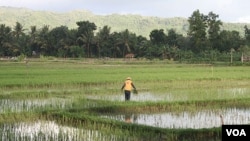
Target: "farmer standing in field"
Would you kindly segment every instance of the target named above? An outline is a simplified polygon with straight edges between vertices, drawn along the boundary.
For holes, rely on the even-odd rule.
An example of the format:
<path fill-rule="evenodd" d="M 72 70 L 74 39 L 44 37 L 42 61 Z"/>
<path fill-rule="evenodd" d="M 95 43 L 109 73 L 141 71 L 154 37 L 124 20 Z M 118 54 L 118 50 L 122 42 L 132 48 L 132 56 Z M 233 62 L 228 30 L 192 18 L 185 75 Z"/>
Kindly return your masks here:
<path fill-rule="evenodd" d="M 130 97 L 132 89 L 134 89 L 135 93 L 136 92 L 136 88 L 133 83 L 131 79 L 131 77 L 127 77 L 121 89 L 122 90 L 124 90 L 125 97 L 125 101 L 129 101 L 130 99 Z"/>

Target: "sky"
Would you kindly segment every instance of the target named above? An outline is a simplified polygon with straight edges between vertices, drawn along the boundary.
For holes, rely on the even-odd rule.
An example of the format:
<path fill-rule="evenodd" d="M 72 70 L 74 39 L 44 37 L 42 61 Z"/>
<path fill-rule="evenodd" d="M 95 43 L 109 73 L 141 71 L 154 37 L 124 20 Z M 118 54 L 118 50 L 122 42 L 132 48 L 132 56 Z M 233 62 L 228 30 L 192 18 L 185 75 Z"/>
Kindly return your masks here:
<path fill-rule="evenodd" d="M 191 16 L 194 11 L 199 10 L 201 14 L 208 15 L 209 11 L 219 15 L 218 21 L 219 19 L 223 22 L 239 22 L 250 23 L 250 0 L 0 0 L 0 6 L 4 6 L 17 7 L 27 8 L 33 10 L 45 11 L 60 12 L 67 12 L 77 10 L 87 10 L 95 14 L 104 15 L 115 14 L 113 13 L 122 14 L 136 14 L 144 16 L 154 16 L 166 18 L 181 17 L 187 18 Z"/>

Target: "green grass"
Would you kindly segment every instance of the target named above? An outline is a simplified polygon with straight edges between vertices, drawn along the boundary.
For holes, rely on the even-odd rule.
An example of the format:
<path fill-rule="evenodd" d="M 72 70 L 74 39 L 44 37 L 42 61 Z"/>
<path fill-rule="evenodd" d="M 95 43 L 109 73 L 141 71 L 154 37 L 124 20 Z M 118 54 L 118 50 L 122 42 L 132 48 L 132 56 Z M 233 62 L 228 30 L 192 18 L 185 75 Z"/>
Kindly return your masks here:
<path fill-rule="evenodd" d="M 208 65 L 204 64 L 170 64 L 164 61 L 153 61 L 143 62 L 137 61 L 125 62 L 121 60 L 110 61 L 90 60 L 51 60 L 31 60 L 28 65 L 22 62 L 0 62 L 0 99 L 11 99 L 15 100 L 22 99 L 49 99 L 54 98 L 71 99 L 73 102 L 70 107 L 61 108 L 49 105 L 42 108 L 37 108 L 36 111 L 14 113 L 8 112 L 0 114 L 0 123 L 5 122 L 11 115 L 10 121 L 17 121 L 39 119 L 56 119 L 62 124 L 71 124 L 73 127 L 75 121 L 80 122 L 84 126 L 93 126 L 101 130 L 107 131 L 112 128 L 116 129 L 121 133 L 125 129 L 129 134 L 139 138 L 143 138 L 143 132 L 150 134 L 159 135 L 159 132 L 169 135 L 173 135 L 175 139 L 183 137 L 191 133 L 195 133 L 196 139 L 207 136 L 220 135 L 219 129 L 198 130 L 169 130 L 154 128 L 146 126 L 130 125 L 118 121 L 106 120 L 99 118 L 98 115 L 104 113 L 146 113 L 170 111 L 171 112 L 178 112 L 185 111 L 194 112 L 205 109 L 227 108 L 228 107 L 249 108 L 250 104 L 249 100 L 250 98 L 250 76 L 249 67 L 245 66 Z M 131 77 L 140 94 L 149 93 L 155 96 L 171 97 L 171 101 L 134 101 L 128 102 L 107 100 L 95 99 L 87 99 L 86 96 L 93 96 L 100 97 L 104 96 L 111 97 L 121 93 L 120 89 L 124 80 L 127 76 Z M 132 132 L 140 129 L 138 136 Z"/>
<path fill-rule="evenodd" d="M 197 95 L 208 98 L 211 97 L 216 98 L 211 94 L 217 94 L 219 88 L 222 92 L 221 97 L 223 94 L 223 89 L 236 88 L 245 88 L 249 89 L 249 85 L 250 76 L 249 67 L 243 66 L 220 66 L 198 65 L 174 64 L 128 64 L 124 63 L 108 64 L 97 63 L 93 64 L 85 63 L 83 61 L 63 62 L 51 62 L 30 62 L 28 66 L 21 62 L 1 62 L 0 77 L 0 91 L 5 89 L 16 94 L 19 92 L 22 93 L 37 91 L 35 93 L 50 89 L 54 90 L 58 93 L 64 92 L 66 94 L 69 89 L 73 93 L 99 94 L 116 93 L 118 92 L 124 80 L 127 76 L 131 76 L 136 86 L 139 91 L 147 91 L 161 93 L 172 93 L 174 97 L 183 95 L 187 95 L 190 100 L 197 99 Z M 228 97 L 226 93 L 222 98 Z"/>
<path fill-rule="evenodd" d="M 131 76 L 133 81 L 140 93 L 147 92 L 160 95 L 168 95 L 172 97 L 174 101 L 183 101 L 216 100 L 249 98 L 250 88 L 249 84 L 250 76 L 249 67 L 243 66 L 219 66 L 203 65 L 181 64 L 166 64 L 157 62 L 152 64 L 150 63 L 130 63 L 119 61 L 115 62 L 105 62 L 105 64 L 99 61 L 89 63 L 87 60 L 74 60 L 72 61 L 31 61 L 26 67 L 26 64 L 22 62 L 0 62 L 1 66 L 0 73 L 0 97 L 5 98 L 20 98 L 24 97 L 35 98 L 49 97 L 60 96 L 65 97 L 72 96 L 97 95 L 103 96 L 119 94 L 124 80 L 127 76 Z"/>
<path fill-rule="evenodd" d="M 0 72 L 1 76 L 0 86 L 10 85 L 45 84 L 59 84 L 82 83 L 99 83 L 109 83 L 120 82 L 124 80 L 126 76 L 131 76 L 135 81 L 140 82 L 168 81 L 183 80 L 181 81 L 192 80 L 227 80 L 231 79 L 240 80 L 250 80 L 249 67 L 243 66 L 239 66 L 235 67 L 231 66 L 216 66 L 216 67 L 204 65 L 186 65 L 178 64 L 180 65 L 172 64 L 150 64 L 146 65 L 136 64 L 117 64 L 113 65 L 103 64 L 86 64 L 78 62 L 73 63 L 57 62 L 32 62 L 27 66 L 23 63 L 9 63 L 1 62 L 1 67 Z"/>

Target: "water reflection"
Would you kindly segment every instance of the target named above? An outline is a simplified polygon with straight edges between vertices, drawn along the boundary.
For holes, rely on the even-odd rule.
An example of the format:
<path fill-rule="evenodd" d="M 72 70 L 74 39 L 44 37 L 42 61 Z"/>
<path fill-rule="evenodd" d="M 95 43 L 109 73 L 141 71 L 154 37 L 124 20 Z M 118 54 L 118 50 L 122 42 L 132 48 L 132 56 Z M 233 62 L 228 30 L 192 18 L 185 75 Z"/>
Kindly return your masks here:
<path fill-rule="evenodd" d="M 193 129 L 205 128 L 220 127 L 222 123 L 220 116 L 221 115 L 223 119 L 224 124 L 249 124 L 250 122 L 250 109 L 243 109 L 231 108 L 229 109 L 205 110 L 194 113 L 184 112 L 176 114 L 172 113 L 168 113 L 148 114 L 131 114 L 129 120 L 128 120 L 126 115 L 106 115 L 102 116 L 102 117 L 114 119 L 116 120 L 127 121 L 130 123 L 142 124 L 156 127 L 169 128 L 195 128 Z"/>
<path fill-rule="evenodd" d="M 126 123 L 135 123 L 137 121 L 137 114 L 126 114 L 124 115 L 124 120 Z M 122 115 L 123 116 L 123 115 Z M 123 117 L 122 117 L 123 118 Z"/>

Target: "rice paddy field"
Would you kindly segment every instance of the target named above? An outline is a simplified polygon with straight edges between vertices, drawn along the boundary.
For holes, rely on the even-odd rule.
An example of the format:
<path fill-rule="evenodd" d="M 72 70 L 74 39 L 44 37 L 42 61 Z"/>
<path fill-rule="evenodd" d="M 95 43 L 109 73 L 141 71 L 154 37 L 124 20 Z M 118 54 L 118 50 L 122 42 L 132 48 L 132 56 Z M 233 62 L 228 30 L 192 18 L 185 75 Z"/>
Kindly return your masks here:
<path fill-rule="evenodd" d="M 88 59 L 72 60 L 56 59 L 48 60 L 32 59 L 27 63 L 20 61 L 0 61 L 0 140 L 21 141 L 50 141 L 54 140 L 67 141 L 163 141 L 221 141 L 221 124 L 250 124 L 250 67 L 244 65 L 234 66 L 223 64 L 218 65 L 204 64 L 185 64 L 173 63 L 166 61 L 100 60 Z M 137 88 L 138 94 L 132 93 L 130 101 L 125 101 L 124 95 L 121 89 L 125 79 L 128 76 L 132 77 L 133 82 Z"/>

